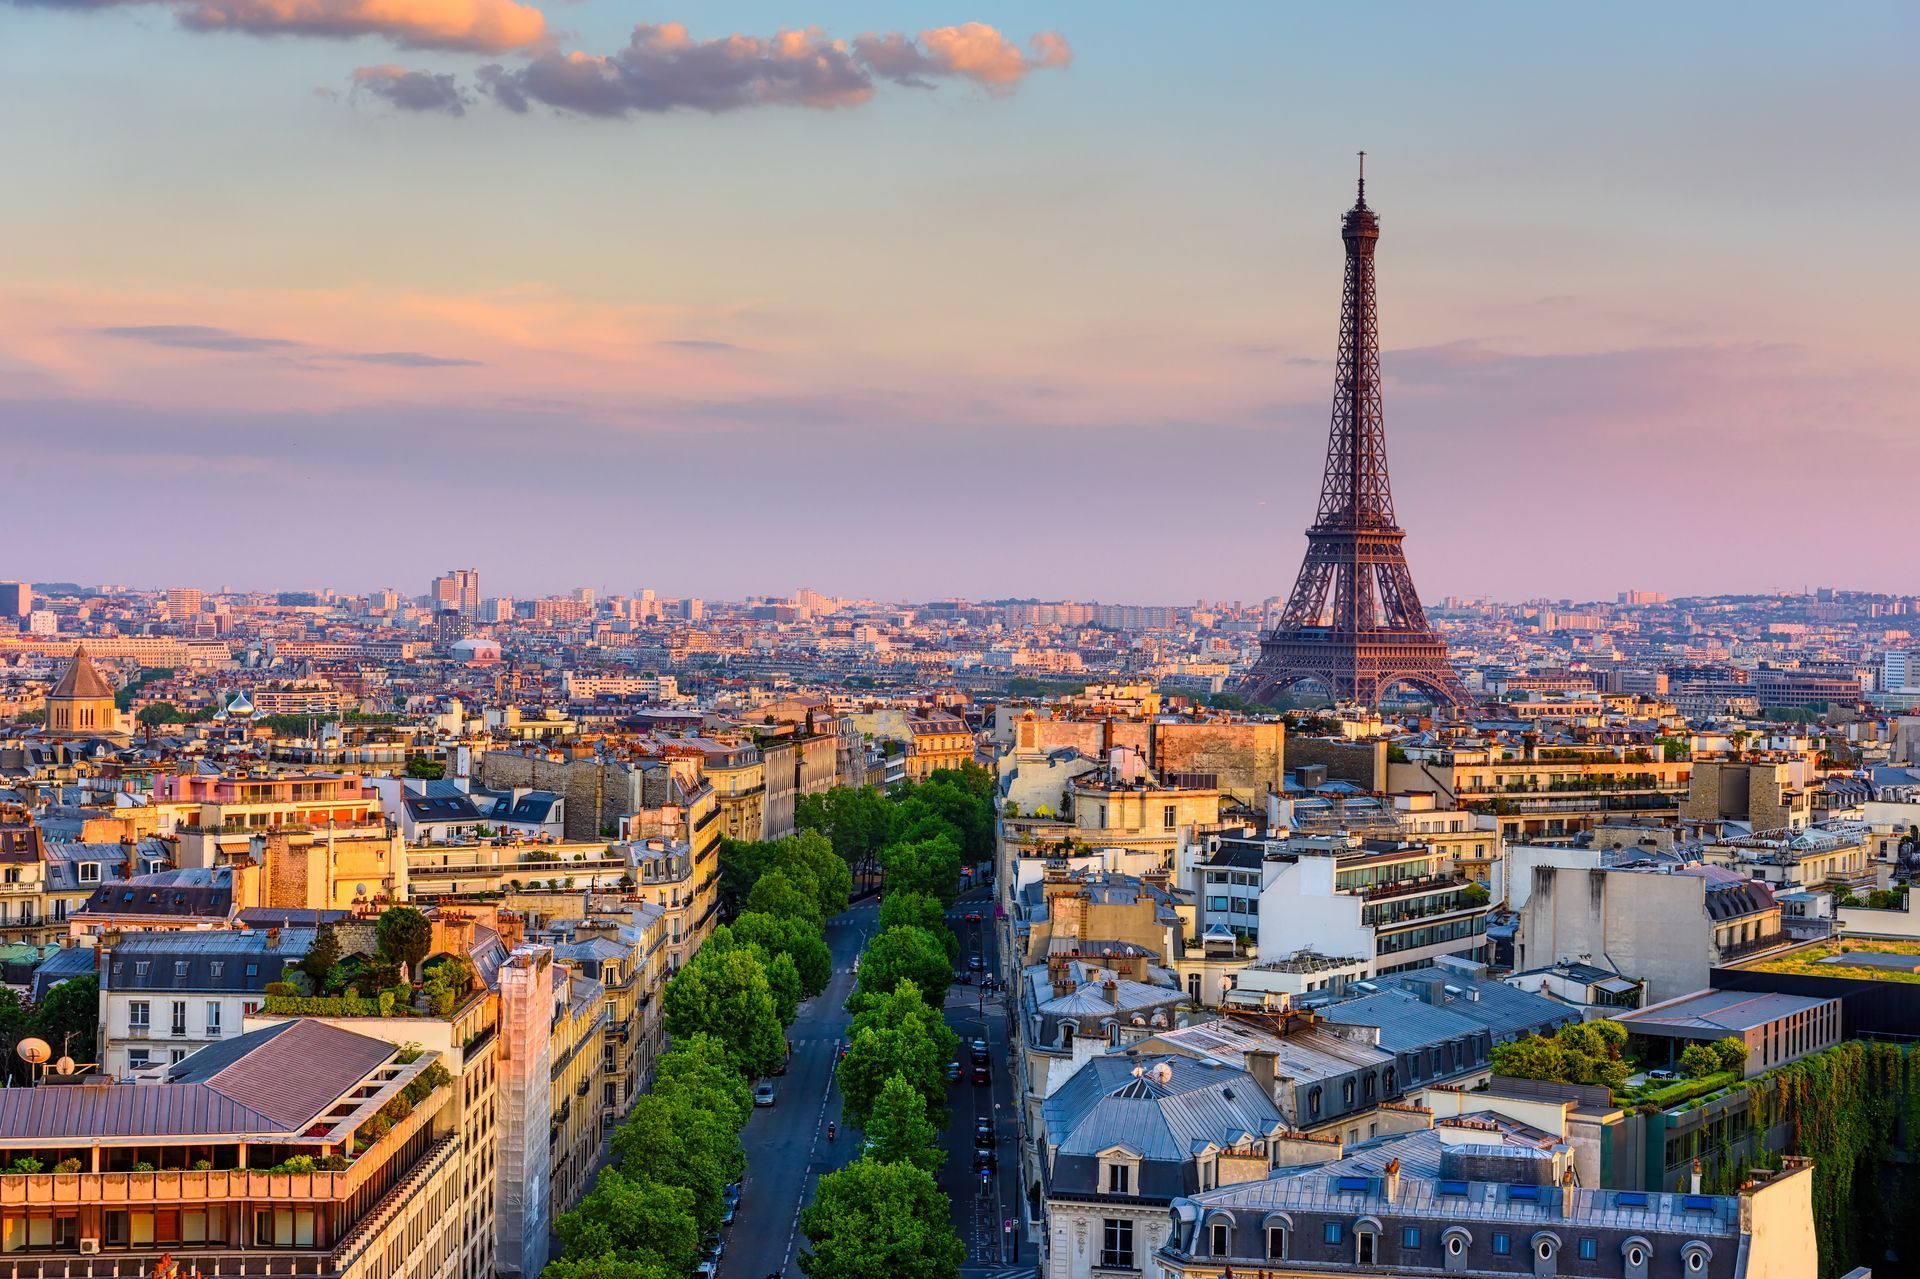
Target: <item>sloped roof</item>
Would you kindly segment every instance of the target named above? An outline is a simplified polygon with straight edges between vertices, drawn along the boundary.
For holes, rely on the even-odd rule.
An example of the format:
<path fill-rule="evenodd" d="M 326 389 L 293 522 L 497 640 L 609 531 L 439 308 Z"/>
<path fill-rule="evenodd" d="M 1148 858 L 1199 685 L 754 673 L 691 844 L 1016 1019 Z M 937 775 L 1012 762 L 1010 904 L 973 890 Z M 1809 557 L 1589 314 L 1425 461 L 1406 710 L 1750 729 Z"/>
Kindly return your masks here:
<path fill-rule="evenodd" d="M 1284 1123 L 1272 1100 L 1247 1073 L 1214 1062 L 1172 1055 L 1137 1058 L 1115 1055 L 1090 1059 L 1043 1105 L 1046 1127 L 1062 1156 L 1089 1156 L 1121 1144 L 1150 1160 L 1181 1161 L 1206 1142 L 1229 1146 L 1245 1135 L 1264 1135 Z"/>
<path fill-rule="evenodd" d="M 72 660 L 48 697 L 55 699 L 113 699 L 114 692 L 94 667 L 83 646 L 77 644 Z"/>
<path fill-rule="evenodd" d="M 181 1061 L 168 1074 L 173 1084 L 203 1084 L 235 1103 L 264 1116 L 286 1130 L 302 1129 L 396 1053 L 393 1045 L 316 1019 L 298 1018 L 204 1047 Z"/>

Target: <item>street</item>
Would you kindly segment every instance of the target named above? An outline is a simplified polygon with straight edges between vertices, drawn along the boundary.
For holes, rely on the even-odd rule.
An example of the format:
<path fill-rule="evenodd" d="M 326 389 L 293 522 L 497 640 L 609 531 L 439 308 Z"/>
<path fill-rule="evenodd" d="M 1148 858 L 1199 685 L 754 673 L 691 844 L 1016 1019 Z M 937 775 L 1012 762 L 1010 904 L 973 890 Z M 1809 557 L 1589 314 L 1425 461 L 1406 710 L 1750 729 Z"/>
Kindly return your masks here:
<path fill-rule="evenodd" d="M 877 902 L 868 899 L 829 922 L 825 934 L 834 962 L 834 978 L 825 993 L 802 1004 L 789 1034 L 794 1049 L 787 1074 L 776 1079 L 777 1105 L 756 1110 L 742 1135 L 747 1163 L 741 1205 L 727 1234 L 720 1269 L 724 1279 L 759 1279 L 776 1274 L 798 1279 L 797 1257 L 805 1244 L 798 1234 L 798 1217 L 819 1175 L 854 1160 L 862 1144 L 861 1134 L 841 1129 L 836 1142 L 827 1141 L 826 1124 L 839 1119 L 839 1097 L 833 1073 L 849 1020 L 843 1007 L 855 984 L 850 967 L 877 926 Z M 942 1138 L 948 1156 L 939 1181 L 953 1201 L 953 1223 L 968 1251 L 963 1273 L 976 1279 L 1011 1271 L 1032 1272 L 1004 1251 L 1011 1243 L 1001 1224 L 1017 1214 L 1019 1156 L 1011 1090 L 1004 992 L 985 993 L 976 982 L 998 969 L 990 896 L 983 890 L 964 895 L 948 917 L 961 941 L 959 966 L 964 970 L 969 954 L 981 954 L 985 967 L 972 985 L 954 985 L 947 1000 L 945 1018 L 961 1039 L 960 1060 L 967 1067 L 969 1040 L 987 1038 L 993 1074 L 992 1087 L 974 1086 L 966 1076 L 948 1088 L 951 1122 Z M 1000 1171 L 984 1185 L 972 1168 L 974 1120 L 982 1113 L 994 1115 Z M 963 916 L 978 910 L 986 919 L 970 925 Z"/>

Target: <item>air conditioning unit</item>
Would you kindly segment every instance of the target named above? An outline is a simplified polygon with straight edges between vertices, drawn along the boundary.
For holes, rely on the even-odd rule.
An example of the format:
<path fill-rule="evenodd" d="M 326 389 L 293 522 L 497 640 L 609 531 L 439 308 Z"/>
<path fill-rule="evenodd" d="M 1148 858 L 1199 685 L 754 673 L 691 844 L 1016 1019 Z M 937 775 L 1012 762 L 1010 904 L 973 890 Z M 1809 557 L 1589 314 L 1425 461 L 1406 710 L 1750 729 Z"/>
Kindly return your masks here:
<path fill-rule="evenodd" d="M 79 1240 L 79 1250 L 81 1254 L 99 1254 L 101 1242 L 97 1237 L 84 1237 Z"/>

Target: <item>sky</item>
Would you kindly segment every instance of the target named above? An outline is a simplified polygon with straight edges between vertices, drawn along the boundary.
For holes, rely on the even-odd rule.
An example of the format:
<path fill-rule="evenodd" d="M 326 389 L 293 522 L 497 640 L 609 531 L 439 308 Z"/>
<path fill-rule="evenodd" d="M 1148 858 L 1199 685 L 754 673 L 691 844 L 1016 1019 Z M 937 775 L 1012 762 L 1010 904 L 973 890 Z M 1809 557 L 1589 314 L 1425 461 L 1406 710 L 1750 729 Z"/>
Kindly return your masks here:
<path fill-rule="evenodd" d="M 1906 3 L 1538 5 L 732 0 L 0 0 L 0 462 L 0 578 L 416 593 L 448 566 L 478 566 L 485 593 L 531 596 L 578 586 L 722 597 L 812 589 L 873 598 L 1259 599 L 1289 590 L 1319 487 L 1355 151 L 1383 226 L 1378 265 L 1389 455 L 1410 562 L 1423 595 L 1603 598 L 1628 587 L 1680 594 L 1832 586 L 1920 593 L 1907 504 L 1920 468 L 1919 256 L 1918 7 Z"/>

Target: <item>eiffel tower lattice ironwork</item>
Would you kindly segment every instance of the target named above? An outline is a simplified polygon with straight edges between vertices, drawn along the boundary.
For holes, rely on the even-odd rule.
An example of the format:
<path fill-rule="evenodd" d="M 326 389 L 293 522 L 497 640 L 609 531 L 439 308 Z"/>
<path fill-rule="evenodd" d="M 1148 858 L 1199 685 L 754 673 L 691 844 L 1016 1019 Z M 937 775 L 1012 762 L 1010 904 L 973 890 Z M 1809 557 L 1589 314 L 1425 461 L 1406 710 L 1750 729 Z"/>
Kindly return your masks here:
<path fill-rule="evenodd" d="M 1404 532 L 1396 523 L 1388 471 L 1381 395 L 1375 278 L 1379 218 L 1365 203 L 1364 156 L 1362 152 L 1358 201 L 1344 216 L 1345 274 L 1334 400 L 1317 518 L 1307 531 L 1307 553 L 1283 615 L 1261 642 L 1261 655 L 1242 687 L 1259 700 L 1309 680 L 1323 685 L 1334 698 L 1376 705 L 1386 689 L 1403 684 L 1456 707 L 1470 700 L 1418 598 L 1402 548 Z"/>

